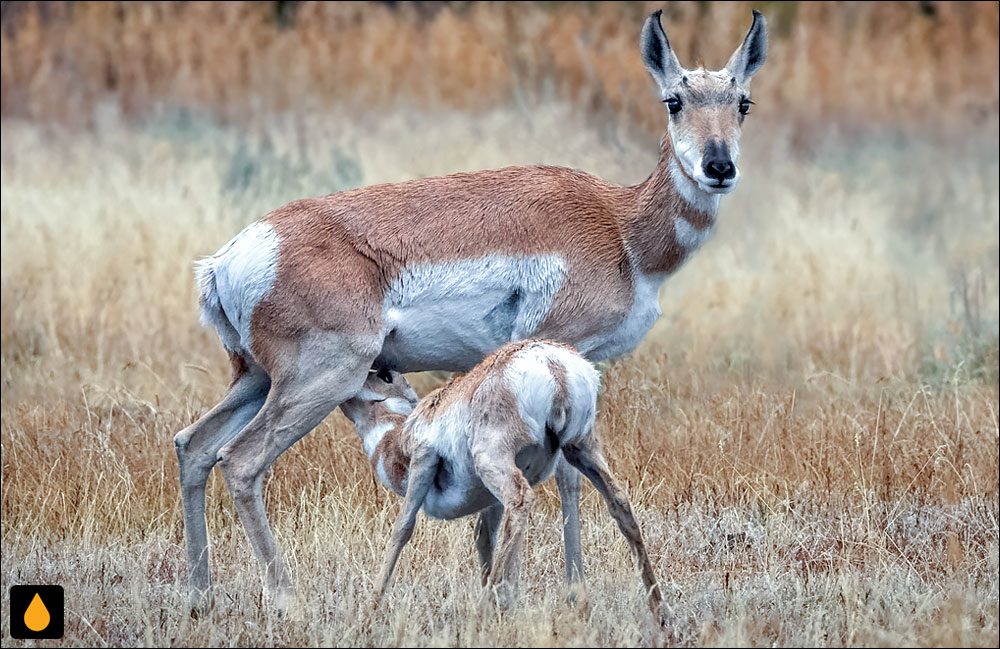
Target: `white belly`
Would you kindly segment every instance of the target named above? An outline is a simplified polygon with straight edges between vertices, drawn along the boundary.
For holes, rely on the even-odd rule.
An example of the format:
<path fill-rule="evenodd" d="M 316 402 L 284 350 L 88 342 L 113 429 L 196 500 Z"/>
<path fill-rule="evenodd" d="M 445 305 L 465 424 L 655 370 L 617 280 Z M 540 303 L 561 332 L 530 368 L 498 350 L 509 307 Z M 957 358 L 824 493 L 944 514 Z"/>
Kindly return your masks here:
<path fill-rule="evenodd" d="M 529 337 L 544 319 L 565 277 L 566 265 L 561 257 L 553 255 L 521 256 L 491 255 L 477 259 L 418 266 L 405 270 L 387 292 L 383 305 L 386 336 L 379 362 L 404 372 L 434 369 L 468 370 L 504 343 Z"/>

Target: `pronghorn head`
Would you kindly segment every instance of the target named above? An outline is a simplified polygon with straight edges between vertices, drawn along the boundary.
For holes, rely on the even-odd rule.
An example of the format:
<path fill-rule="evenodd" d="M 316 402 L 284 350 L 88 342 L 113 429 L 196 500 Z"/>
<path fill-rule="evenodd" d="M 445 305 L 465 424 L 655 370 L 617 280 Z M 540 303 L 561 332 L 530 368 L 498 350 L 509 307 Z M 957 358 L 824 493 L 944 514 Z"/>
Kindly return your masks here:
<path fill-rule="evenodd" d="M 725 68 L 719 71 L 683 69 L 671 48 L 660 22 L 660 11 L 656 11 L 646 20 L 641 33 L 640 45 L 643 62 L 659 88 L 661 97 L 669 112 L 668 134 L 682 171 L 704 191 L 713 194 L 729 193 L 740 178 L 737 166 L 741 125 L 751 106 L 749 87 L 751 78 L 764 63 L 767 46 L 766 23 L 761 13 L 754 9 L 752 24 L 741 46 L 734 52 Z"/>
<path fill-rule="evenodd" d="M 352 398 L 342 403 L 342 409 L 349 418 L 356 422 L 373 415 L 378 416 L 376 409 L 380 404 L 391 413 L 410 415 L 420 398 L 401 373 L 384 368 L 380 369 L 373 368 L 369 373 L 360 391 Z"/>

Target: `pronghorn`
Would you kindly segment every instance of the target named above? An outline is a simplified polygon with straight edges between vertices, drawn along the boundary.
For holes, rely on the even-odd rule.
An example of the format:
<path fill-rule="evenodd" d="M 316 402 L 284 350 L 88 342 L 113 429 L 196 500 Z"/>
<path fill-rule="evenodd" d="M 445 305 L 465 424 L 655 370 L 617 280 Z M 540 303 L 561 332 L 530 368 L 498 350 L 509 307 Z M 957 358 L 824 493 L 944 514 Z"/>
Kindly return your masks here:
<path fill-rule="evenodd" d="M 371 371 L 360 392 L 340 407 L 354 423 L 372 465 L 382 482 L 404 499 L 395 522 L 378 583 L 380 594 L 388 587 L 398 556 L 411 537 L 419 509 L 434 518 L 453 519 L 482 511 L 474 533 L 484 585 L 497 586 L 501 604 L 510 604 L 517 596 L 521 546 L 529 510 L 535 498 L 531 487 L 549 478 L 560 455 L 589 479 L 604 499 L 631 548 L 647 591 L 649 607 L 661 622 L 666 623 L 660 592 L 640 532 L 627 498 L 610 473 L 594 430 L 599 374 L 591 364 L 572 348 L 551 341 L 525 340 L 504 345 L 471 370 L 420 400 L 401 374 L 384 368 Z M 493 557 L 500 519 L 506 511 L 507 518 L 495 563 Z"/>
<path fill-rule="evenodd" d="M 262 478 L 275 459 L 360 390 L 372 366 L 405 372 L 420 370 L 466 371 L 504 343 L 534 337 L 571 344 L 592 362 L 618 356 L 634 348 L 660 315 L 658 288 L 705 240 L 714 226 L 720 196 L 732 190 L 738 179 L 736 165 L 741 125 L 750 106 L 748 84 L 765 60 L 766 30 L 763 17 L 755 11 L 749 32 L 722 71 L 682 69 L 655 13 L 646 20 L 639 39 L 642 59 L 670 113 L 657 166 L 647 180 L 635 186 L 617 186 L 576 170 L 547 166 L 513 167 L 375 186 L 289 203 L 250 225 L 197 268 L 202 321 L 216 329 L 232 363 L 233 380 L 222 402 L 175 436 L 184 513 L 191 597 L 195 609 L 211 603 L 205 511 L 205 484 L 217 461 L 279 610 L 293 594 L 292 581 L 271 533 L 261 497 Z M 577 503 L 580 474 L 560 461 L 556 474 L 563 506 L 567 577 L 572 581 L 581 576 Z"/>

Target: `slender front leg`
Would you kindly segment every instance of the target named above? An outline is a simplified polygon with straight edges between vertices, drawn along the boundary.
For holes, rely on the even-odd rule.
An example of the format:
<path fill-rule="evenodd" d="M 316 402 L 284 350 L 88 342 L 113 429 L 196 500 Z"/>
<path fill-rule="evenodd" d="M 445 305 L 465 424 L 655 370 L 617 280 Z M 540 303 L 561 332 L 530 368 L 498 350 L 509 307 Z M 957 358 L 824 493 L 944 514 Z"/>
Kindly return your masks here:
<path fill-rule="evenodd" d="M 481 511 L 477 520 L 474 533 L 481 571 L 481 584 L 485 586 L 492 571 L 493 563 L 493 555 L 499 527 L 499 523 L 504 511 L 502 505 L 496 504 Z"/>
<path fill-rule="evenodd" d="M 670 610 L 663 603 L 659 586 L 656 579 L 637 523 L 631 510 L 627 496 L 610 473 L 595 436 L 591 435 L 580 442 L 563 448 L 564 455 L 569 462 L 586 476 L 605 500 L 610 513 L 615 520 L 630 546 L 634 557 L 640 570 L 641 578 L 647 592 L 649 608 L 663 627 L 667 624 L 671 616 Z"/>
<path fill-rule="evenodd" d="M 583 585 L 583 564 L 581 548 L 579 508 L 581 473 L 569 464 L 565 457 L 561 457 L 558 461 L 555 475 L 560 497 L 560 503 L 562 512 L 566 578 L 568 586 Z"/>
<path fill-rule="evenodd" d="M 390 541 L 387 547 L 380 576 L 378 594 L 384 594 L 390 582 L 395 565 L 403 548 L 410 539 L 414 529 L 416 517 L 434 480 L 439 463 L 439 457 L 434 453 L 425 447 L 419 447 L 414 453 L 410 460 L 407 479 L 407 491 L 392 530 Z"/>

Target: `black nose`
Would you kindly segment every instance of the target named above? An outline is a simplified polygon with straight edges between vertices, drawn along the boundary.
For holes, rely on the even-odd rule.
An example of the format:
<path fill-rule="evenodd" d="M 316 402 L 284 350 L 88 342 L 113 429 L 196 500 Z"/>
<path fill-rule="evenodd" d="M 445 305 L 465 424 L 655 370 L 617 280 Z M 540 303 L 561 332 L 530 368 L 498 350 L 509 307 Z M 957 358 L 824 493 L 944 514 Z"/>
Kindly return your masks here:
<path fill-rule="evenodd" d="M 735 175 L 735 167 L 730 157 L 728 146 L 726 143 L 715 140 L 710 140 L 705 147 L 703 162 L 703 170 L 706 176 L 721 183 L 727 180 L 732 179 Z"/>
<path fill-rule="evenodd" d="M 705 174 L 709 177 L 720 182 L 733 178 L 735 174 L 734 166 L 730 160 L 714 160 L 707 162 L 704 166 Z"/>

